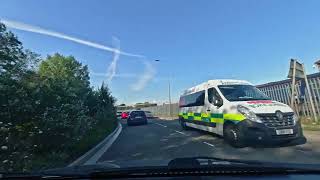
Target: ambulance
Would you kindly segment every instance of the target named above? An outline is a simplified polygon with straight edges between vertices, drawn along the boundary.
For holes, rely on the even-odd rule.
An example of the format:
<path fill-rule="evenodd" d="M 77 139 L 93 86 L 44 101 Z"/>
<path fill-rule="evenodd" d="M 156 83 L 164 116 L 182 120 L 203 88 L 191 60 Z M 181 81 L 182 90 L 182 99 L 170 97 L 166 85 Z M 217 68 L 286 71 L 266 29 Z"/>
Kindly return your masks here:
<path fill-rule="evenodd" d="M 272 100 L 249 82 L 242 80 L 210 80 L 184 91 L 180 97 L 179 104 L 179 122 L 183 129 L 187 129 L 194 128 L 214 133 L 223 137 L 230 145 L 238 148 L 260 143 L 276 143 L 280 144 L 294 142 L 301 144 L 306 143 L 306 138 L 304 137 L 300 123 L 294 112 L 288 105 Z"/>

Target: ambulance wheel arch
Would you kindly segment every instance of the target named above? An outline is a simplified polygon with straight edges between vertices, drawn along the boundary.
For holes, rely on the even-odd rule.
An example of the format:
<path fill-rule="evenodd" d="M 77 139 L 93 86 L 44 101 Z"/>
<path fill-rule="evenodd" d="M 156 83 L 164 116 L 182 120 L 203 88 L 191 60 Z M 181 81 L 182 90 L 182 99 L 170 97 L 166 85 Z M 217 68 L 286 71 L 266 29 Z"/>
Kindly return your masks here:
<path fill-rule="evenodd" d="M 186 122 L 183 117 L 179 117 L 179 120 L 180 126 L 183 128 L 181 129 L 188 130 L 191 128 L 187 126 L 186 123 Z"/>
<path fill-rule="evenodd" d="M 238 148 L 242 148 L 246 146 L 246 145 L 244 141 L 244 136 L 242 132 L 240 130 L 237 124 L 237 123 L 234 122 L 230 120 L 225 120 L 223 126 L 223 137 L 227 143 L 228 143 L 232 146 Z"/>

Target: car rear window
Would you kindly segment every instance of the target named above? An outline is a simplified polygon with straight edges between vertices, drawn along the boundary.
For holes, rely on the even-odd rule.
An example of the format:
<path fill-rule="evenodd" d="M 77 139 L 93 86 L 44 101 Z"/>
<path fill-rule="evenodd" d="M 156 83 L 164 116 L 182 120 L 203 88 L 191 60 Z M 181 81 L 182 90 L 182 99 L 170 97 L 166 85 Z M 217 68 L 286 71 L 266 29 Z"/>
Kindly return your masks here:
<path fill-rule="evenodd" d="M 133 116 L 145 116 L 145 113 L 142 111 L 132 111 L 130 115 Z"/>

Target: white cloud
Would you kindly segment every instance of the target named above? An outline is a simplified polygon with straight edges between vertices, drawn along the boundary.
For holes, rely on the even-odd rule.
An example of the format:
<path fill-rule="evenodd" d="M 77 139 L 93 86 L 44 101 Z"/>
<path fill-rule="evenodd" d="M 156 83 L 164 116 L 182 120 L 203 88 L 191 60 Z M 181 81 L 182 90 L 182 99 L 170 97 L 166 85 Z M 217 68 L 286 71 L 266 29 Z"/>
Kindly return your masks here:
<path fill-rule="evenodd" d="M 145 87 L 148 82 L 150 82 L 154 76 L 156 72 L 152 65 L 151 64 L 151 63 L 145 60 L 145 61 L 142 62 L 144 63 L 146 68 L 145 69 L 144 73 L 143 74 L 139 79 L 137 83 L 136 83 L 131 86 L 132 90 L 136 91 L 140 91 L 141 90 Z"/>

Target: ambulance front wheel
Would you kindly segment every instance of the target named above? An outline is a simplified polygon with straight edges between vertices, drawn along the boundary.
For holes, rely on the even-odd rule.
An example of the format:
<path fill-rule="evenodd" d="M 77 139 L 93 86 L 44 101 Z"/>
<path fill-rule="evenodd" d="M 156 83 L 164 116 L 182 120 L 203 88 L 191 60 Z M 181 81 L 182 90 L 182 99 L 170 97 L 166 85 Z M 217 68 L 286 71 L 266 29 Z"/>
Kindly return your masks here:
<path fill-rule="evenodd" d="M 182 128 L 182 129 L 187 130 L 191 129 L 186 125 L 186 123 L 183 118 L 179 118 L 179 122 Z"/>
<path fill-rule="evenodd" d="M 239 129 L 238 127 L 232 124 L 228 124 L 224 126 L 224 129 L 223 134 L 224 138 L 227 142 L 228 143 L 232 146 L 238 148 L 242 148 L 246 146 L 243 139 L 243 134 Z"/>

